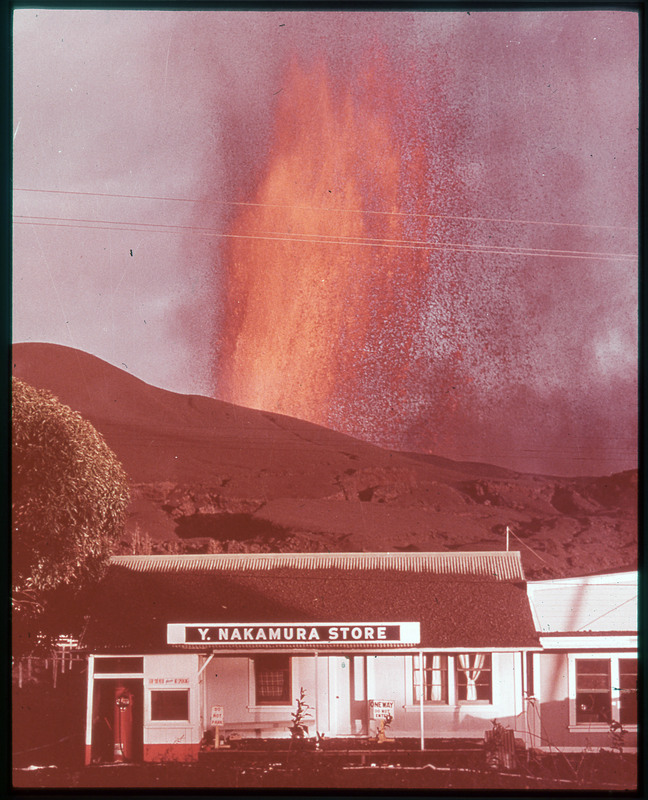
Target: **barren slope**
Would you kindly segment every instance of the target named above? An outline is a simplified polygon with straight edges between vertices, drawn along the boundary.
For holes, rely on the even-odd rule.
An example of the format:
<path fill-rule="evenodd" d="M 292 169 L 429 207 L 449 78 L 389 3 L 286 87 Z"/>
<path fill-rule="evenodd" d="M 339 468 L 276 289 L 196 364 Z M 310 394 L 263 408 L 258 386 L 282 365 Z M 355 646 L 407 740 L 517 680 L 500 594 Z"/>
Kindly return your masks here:
<path fill-rule="evenodd" d="M 395 453 L 297 419 L 239 407 L 210 398 L 181 395 L 158 389 L 86 353 L 57 345 L 27 343 L 13 346 L 14 374 L 37 387 L 46 388 L 93 423 L 119 457 L 132 480 L 133 496 L 124 548 L 164 550 L 379 550 L 503 549 L 506 524 L 518 535 L 510 544 L 521 551 L 529 577 L 549 577 L 633 566 L 636 562 L 637 534 L 637 470 L 606 477 L 562 478 L 521 474 L 487 464 L 458 463 L 435 456 Z"/>

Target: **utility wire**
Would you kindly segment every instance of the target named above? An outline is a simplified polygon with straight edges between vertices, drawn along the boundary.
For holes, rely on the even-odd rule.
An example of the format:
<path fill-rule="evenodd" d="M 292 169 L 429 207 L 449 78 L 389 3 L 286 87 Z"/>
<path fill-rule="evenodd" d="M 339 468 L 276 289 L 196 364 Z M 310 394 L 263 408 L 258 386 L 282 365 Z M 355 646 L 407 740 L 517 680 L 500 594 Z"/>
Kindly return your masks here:
<path fill-rule="evenodd" d="M 552 567 L 548 562 L 537 553 L 520 538 L 514 532 L 509 525 L 509 532 L 524 546 L 533 554 L 540 560 L 544 563 L 549 567 Z"/>
<path fill-rule="evenodd" d="M 476 245 L 456 243 L 410 243 L 406 240 L 383 240 L 359 237 L 351 241 L 335 236 L 325 238 L 310 234 L 285 234 L 269 232 L 269 235 L 249 234 L 231 234 L 219 232 L 212 228 L 155 223 L 81 219 L 57 217 L 46 217 L 22 215 L 14 215 L 15 224 L 24 224 L 54 227 L 67 227 L 87 229 L 161 233 L 179 233 L 186 230 L 195 232 L 199 235 L 221 238 L 274 241 L 281 241 L 308 244 L 324 244 L 405 249 L 429 251 L 446 250 L 459 252 L 516 256 L 532 256 L 552 258 L 567 258 L 581 260 L 590 260 L 617 261 L 637 258 L 632 254 L 618 253 L 604 253 L 584 251 L 555 251 L 536 248 L 520 248 L 499 246 L 496 250 L 483 245 Z M 299 238 L 305 236 L 311 236 L 311 239 Z"/>
<path fill-rule="evenodd" d="M 290 236 L 296 238 L 301 237 L 330 236 L 338 240 L 342 240 L 352 242 L 369 242 L 420 245 L 480 250 L 487 252 L 501 252 L 505 254 L 510 251 L 524 251 L 524 254 L 550 254 L 596 256 L 610 257 L 635 258 L 634 254 L 573 250 L 557 250 L 553 249 L 503 245 L 481 245 L 473 243 L 449 242 L 432 242 L 425 240 L 406 240 L 370 237 L 348 236 L 337 234 L 320 234 L 294 233 L 290 232 Z M 261 231 L 262 234 L 283 235 L 283 232 L 269 231 Z"/>
<path fill-rule="evenodd" d="M 608 610 L 596 618 L 585 623 L 577 630 L 581 631 L 587 625 L 591 625 L 614 611 L 631 602 L 636 601 L 638 596 L 634 594 L 634 596 L 625 600 L 614 607 Z"/>
<path fill-rule="evenodd" d="M 564 227 L 574 227 L 598 229 L 635 231 L 635 227 L 625 226 L 597 225 L 585 223 L 572 223 L 504 218 L 434 214 L 415 212 L 389 211 L 305 206 L 284 204 L 260 203 L 241 201 L 200 200 L 189 198 L 123 194 L 28 188 L 14 188 L 14 191 L 37 193 L 58 194 L 129 199 L 137 199 L 215 205 L 277 208 L 316 211 L 323 211 L 329 213 L 344 213 L 415 217 L 421 217 L 431 219 L 449 219 L 466 221 L 489 222 L 500 222 L 510 224 L 541 225 Z"/>
<path fill-rule="evenodd" d="M 317 243 L 329 243 L 333 239 L 335 244 L 340 240 L 345 240 L 354 243 L 370 243 L 408 245 L 422 245 L 427 247 L 472 248 L 489 252 L 495 251 L 505 253 L 509 251 L 522 251 L 535 254 L 556 254 L 611 257 L 635 258 L 634 254 L 571 250 L 557 250 L 540 248 L 502 246 L 455 242 L 430 242 L 426 240 L 406 240 L 356 236 L 356 237 L 333 234 L 286 233 L 281 231 L 260 231 L 257 233 L 274 237 L 282 237 L 299 238 L 310 237 L 309 241 Z M 195 226 L 187 226 L 162 223 L 148 223 L 144 222 L 97 220 L 61 217 L 52 217 L 28 215 L 16 215 L 16 219 L 26 219 L 90 223 L 99 223 L 111 225 L 139 225 L 150 227 L 196 230 L 210 233 L 217 232 L 214 228 Z"/>

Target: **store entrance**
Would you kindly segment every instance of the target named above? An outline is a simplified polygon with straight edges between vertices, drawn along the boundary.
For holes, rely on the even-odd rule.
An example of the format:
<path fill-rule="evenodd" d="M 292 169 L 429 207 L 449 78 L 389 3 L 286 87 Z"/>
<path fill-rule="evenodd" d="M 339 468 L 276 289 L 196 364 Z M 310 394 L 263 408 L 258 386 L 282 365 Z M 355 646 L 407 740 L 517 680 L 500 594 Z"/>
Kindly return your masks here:
<path fill-rule="evenodd" d="M 92 763 L 129 762 L 141 761 L 143 756 L 143 679 L 94 679 L 93 696 Z"/>
<path fill-rule="evenodd" d="M 368 706 L 366 690 L 367 677 L 366 672 L 366 656 L 343 656 L 331 659 L 334 664 L 336 735 L 341 737 L 346 736 L 366 736 L 368 732 Z"/>

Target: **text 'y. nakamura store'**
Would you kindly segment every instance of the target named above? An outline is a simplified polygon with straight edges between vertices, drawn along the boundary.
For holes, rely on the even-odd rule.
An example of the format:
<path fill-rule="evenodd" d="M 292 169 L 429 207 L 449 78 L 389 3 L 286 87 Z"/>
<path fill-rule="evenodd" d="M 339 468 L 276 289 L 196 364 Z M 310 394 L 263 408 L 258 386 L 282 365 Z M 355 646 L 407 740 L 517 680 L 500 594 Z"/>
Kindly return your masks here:
<path fill-rule="evenodd" d="M 121 760 L 197 759 L 202 739 L 218 725 L 219 737 L 286 737 L 301 689 L 311 709 L 308 736 L 375 737 L 380 715 L 388 710 L 391 737 L 447 738 L 482 738 L 494 719 L 523 733 L 534 652 L 541 650 L 518 552 L 430 553 L 267 554 L 176 556 L 122 556 L 113 558 L 92 605 L 83 642 L 89 653 L 86 762 Z"/>

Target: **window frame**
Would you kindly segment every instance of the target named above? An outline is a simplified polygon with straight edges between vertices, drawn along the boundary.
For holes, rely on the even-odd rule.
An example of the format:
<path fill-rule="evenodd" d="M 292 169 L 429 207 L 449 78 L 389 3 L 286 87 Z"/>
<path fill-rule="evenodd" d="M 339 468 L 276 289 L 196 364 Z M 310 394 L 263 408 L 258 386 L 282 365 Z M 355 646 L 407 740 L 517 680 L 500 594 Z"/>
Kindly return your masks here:
<path fill-rule="evenodd" d="M 618 660 L 619 662 L 619 721 L 624 728 L 638 724 L 639 707 L 638 702 L 638 688 L 639 666 L 637 654 L 632 659 L 625 656 L 620 656 Z M 634 688 L 629 688 L 623 687 L 621 677 L 621 661 L 635 661 L 635 668 L 634 672 L 626 672 L 625 675 L 636 675 L 636 682 Z M 622 700 L 624 695 L 634 694 L 635 722 L 624 722 L 621 718 L 623 710 Z"/>
<path fill-rule="evenodd" d="M 457 653 L 454 658 L 455 678 L 456 692 L 455 697 L 456 705 L 467 705 L 471 706 L 484 705 L 488 706 L 493 704 L 493 662 L 492 653 L 487 652 L 481 653 Z M 487 661 L 481 668 L 477 681 L 486 673 L 488 677 L 488 697 L 471 700 L 467 698 L 460 698 L 459 694 L 461 683 L 459 679 L 460 673 L 464 673 L 459 657 L 463 655 L 473 656 L 478 655 L 483 655 Z M 468 686 L 466 686 L 466 695 L 468 692 Z M 483 682 L 476 685 L 483 686 Z"/>
<path fill-rule="evenodd" d="M 440 652 L 430 651 L 423 651 L 424 663 L 427 663 L 427 658 L 437 655 L 445 659 L 447 670 L 447 685 L 446 699 L 441 701 L 424 699 L 423 704 L 424 708 L 457 708 L 465 706 L 474 707 L 492 707 L 494 703 L 494 693 L 495 683 L 493 677 L 494 671 L 500 667 L 493 651 Z M 476 654 L 484 655 L 488 659 L 487 665 L 481 669 L 489 674 L 489 699 L 468 700 L 459 698 L 458 672 L 462 671 L 459 662 L 459 655 L 468 655 L 472 658 Z M 419 681 L 419 654 L 412 654 L 409 672 L 411 681 L 410 703 L 409 707 L 414 710 L 420 706 L 418 679 Z"/>
<path fill-rule="evenodd" d="M 575 721 L 577 725 L 603 724 L 608 725 L 613 721 L 612 710 L 613 706 L 612 691 L 612 660 L 606 657 L 597 659 L 574 659 L 574 666 Z M 578 703 L 583 703 L 588 696 L 591 700 L 591 709 L 581 709 Z M 585 716 L 589 715 L 593 719 L 579 718 L 581 714 Z M 587 668 L 587 664 L 595 664 L 595 666 Z"/>
<path fill-rule="evenodd" d="M 131 675 L 141 677 L 144 673 L 144 656 L 124 656 L 96 655 L 93 656 L 93 675 L 110 677 L 115 676 Z M 126 667 L 134 667 L 130 670 Z"/>
<path fill-rule="evenodd" d="M 619 676 L 620 661 L 626 659 L 638 661 L 637 652 L 593 652 L 568 652 L 568 687 L 569 709 L 569 730 L 574 732 L 583 731 L 595 731 L 608 732 L 612 723 L 620 724 L 620 713 L 621 709 L 620 698 L 621 694 Z M 586 722 L 577 720 L 577 713 L 576 698 L 577 694 L 576 667 L 576 662 L 587 660 L 604 660 L 609 662 L 611 722 Z M 630 732 L 637 731 L 637 723 L 623 723 L 623 728 Z"/>
<path fill-rule="evenodd" d="M 189 687 L 180 689 L 176 687 L 155 687 L 148 690 L 148 722 L 154 725 L 165 725 L 176 726 L 179 724 L 191 723 L 191 688 Z M 154 695 L 171 692 L 182 693 L 186 694 L 187 708 L 187 714 L 186 718 L 157 718 L 153 716 Z"/>
<path fill-rule="evenodd" d="M 292 697 L 293 685 L 293 678 L 294 658 L 288 653 L 283 653 L 262 653 L 250 657 L 249 662 L 249 708 L 256 710 L 270 710 L 289 709 L 293 707 Z M 287 689 L 282 699 L 275 701 L 261 699 L 258 695 L 258 684 L 259 674 L 258 665 L 261 660 L 269 657 L 286 659 L 288 665 L 285 667 L 287 678 Z"/>
<path fill-rule="evenodd" d="M 454 683 L 451 679 L 451 660 L 447 653 L 423 652 L 424 696 L 423 704 L 431 706 L 448 706 L 450 702 L 450 697 L 454 695 Z M 431 679 L 431 674 L 435 668 L 428 665 L 428 661 L 437 656 L 442 660 L 440 670 L 442 677 L 442 698 L 438 700 L 431 699 L 428 695 L 432 693 L 433 683 Z M 419 694 L 420 682 L 419 671 L 420 673 L 419 655 L 414 655 L 412 662 L 412 696 L 414 705 L 420 705 L 420 699 Z"/>

